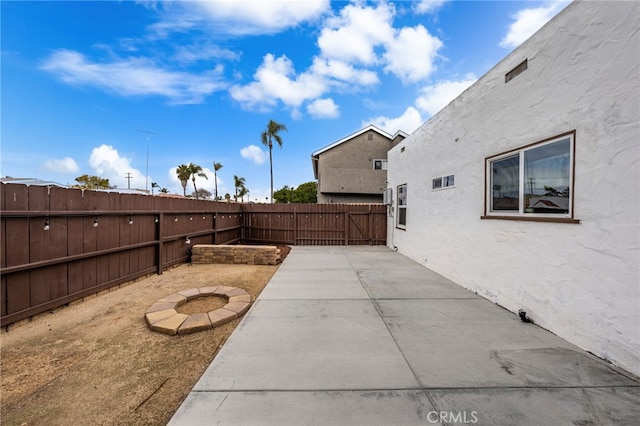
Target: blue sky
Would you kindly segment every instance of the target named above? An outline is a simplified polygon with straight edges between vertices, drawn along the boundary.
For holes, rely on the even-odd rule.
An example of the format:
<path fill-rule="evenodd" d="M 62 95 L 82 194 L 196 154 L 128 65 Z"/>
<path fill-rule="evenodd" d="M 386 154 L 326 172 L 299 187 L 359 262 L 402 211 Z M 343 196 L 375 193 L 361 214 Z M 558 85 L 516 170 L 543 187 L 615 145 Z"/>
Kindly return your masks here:
<path fill-rule="evenodd" d="M 153 181 L 179 195 L 183 191 L 174 171 L 178 165 L 192 162 L 201 166 L 210 179 L 198 178 L 197 185 L 213 192 L 213 161 L 224 164 L 218 175 L 218 194 L 234 193 L 233 175 L 245 178 L 251 201 L 264 201 L 270 192 L 268 151 L 259 140 L 270 118 L 287 126 L 282 147 L 273 149 L 274 190 L 314 180 L 310 154 L 372 123 L 392 134 L 399 130 L 411 133 L 503 58 L 569 3 L 565 1 L 416 1 L 384 2 L 305 0 L 217 1 L 36 1 L 1 1 L 1 176 L 29 177 L 71 184 L 82 174 L 101 176 L 120 188 L 127 188 L 127 173 L 131 176 L 130 187 L 143 189 Z"/>

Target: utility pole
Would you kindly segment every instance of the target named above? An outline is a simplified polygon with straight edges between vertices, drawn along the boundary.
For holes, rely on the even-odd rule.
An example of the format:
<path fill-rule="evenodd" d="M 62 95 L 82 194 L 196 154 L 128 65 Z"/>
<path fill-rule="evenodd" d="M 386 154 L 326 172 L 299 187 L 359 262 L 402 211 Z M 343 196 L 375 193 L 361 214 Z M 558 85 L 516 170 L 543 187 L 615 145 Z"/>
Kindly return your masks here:
<path fill-rule="evenodd" d="M 151 135 L 158 135 L 158 134 L 151 131 L 143 130 L 138 130 L 138 131 L 147 135 L 146 159 L 146 180 L 145 189 L 148 194 L 149 188 L 149 143 Z"/>
<path fill-rule="evenodd" d="M 126 173 L 126 177 L 128 184 L 128 189 L 130 189 L 130 181 L 132 177 L 131 173 L 129 172 Z"/>
<path fill-rule="evenodd" d="M 533 195 L 533 188 L 534 182 L 534 178 L 528 178 L 529 182 L 530 190 L 530 194 Z"/>

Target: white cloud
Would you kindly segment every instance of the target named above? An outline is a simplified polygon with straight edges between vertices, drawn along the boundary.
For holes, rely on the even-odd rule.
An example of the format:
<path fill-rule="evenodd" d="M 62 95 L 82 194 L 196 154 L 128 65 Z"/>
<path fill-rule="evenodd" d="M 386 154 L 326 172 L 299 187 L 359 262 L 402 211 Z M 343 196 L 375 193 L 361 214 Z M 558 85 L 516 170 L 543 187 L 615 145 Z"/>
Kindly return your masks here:
<path fill-rule="evenodd" d="M 378 60 L 375 50 L 376 46 L 393 39 L 393 30 L 391 23 L 394 13 L 393 6 L 380 2 L 377 7 L 366 7 L 357 3 L 346 5 L 342 10 L 339 16 L 328 19 L 318 38 L 318 45 L 321 50 L 321 56 L 325 58 L 339 59 L 343 61 L 371 65 L 377 64 Z"/>
<path fill-rule="evenodd" d="M 44 170 L 52 172 L 65 173 L 76 173 L 80 171 L 79 167 L 75 160 L 70 157 L 66 157 L 61 159 L 53 159 L 45 161 L 43 165 Z"/>
<path fill-rule="evenodd" d="M 191 3 L 206 13 L 207 18 L 212 22 L 213 29 L 236 35 L 251 34 L 264 34 L 275 33 L 287 28 L 295 26 L 303 22 L 317 19 L 330 8 L 330 0 L 290 0 L 268 1 L 243 0 L 223 1 L 203 0 Z M 184 2 L 188 4 L 192 2 Z"/>
<path fill-rule="evenodd" d="M 423 14 L 427 14 L 436 12 L 439 9 L 450 0 L 419 0 L 413 5 L 413 9 L 416 13 Z"/>
<path fill-rule="evenodd" d="M 225 36 L 245 36 L 250 35 L 273 34 L 304 23 L 317 20 L 330 10 L 330 0 L 289 0 L 267 1 L 245 0 L 198 0 L 196 1 L 180 1 L 140 2 L 146 5 L 153 2 L 158 4 L 153 8 L 160 17 L 159 21 L 148 26 L 147 40 L 169 39 L 173 33 L 185 34 L 194 31 L 199 31 L 209 34 L 221 34 Z"/>
<path fill-rule="evenodd" d="M 424 122 L 419 111 L 415 107 L 409 106 L 400 117 L 392 118 L 381 116 L 362 122 L 362 127 L 372 124 L 393 135 L 398 131 L 401 130 L 407 133 L 411 133 L 419 127 Z"/>
<path fill-rule="evenodd" d="M 363 127 L 369 124 L 373 124 L 382 129 L 392 134 L 399 130 L 401 130 L 407 133 L 411 133 L 419 127 L 430 117 L 437 113 L 476 81 L 476 77 L 470 74 L 460 81 L 441 81 L 436 84 L 423 87 L 421 90 L 421 95 L 415 101 L 415 106 L 410 106 L 398 117 L 393 118 L 382 116 L 376 117 L 362 123 Z"/>
<path fill-rule="evenodd" d="M 439 38 L 432 36 L 423 25 L 394 29 L 392 23 L 395 13 L 393 5 L 380 2 L 375 8 L 353 3 L 343 8 L 338 16 L 327 20 L 318 38 L 318 45 L 321 51 L 319 56 L 325 63 L 315 62 L 316 69 L 322 69 L 319 65 L 325 65 L 330 70 L 336 70 L 329 74 L 336 78 L 352 77 L 353 65 L 375 66 L 385 63 L 385 71 L 393 73 L 406 82 L 414 82 L 428 77 L 433 70 L 433 63 L 439 50 L 443 45 Z M 381 58 L 377 53 L 377 49 L 383 52 Z"/>
<path fill-rule="evenodd" d="M 290 108 L 293 119 L 301 117 L 300 109 L 305 102 L 317 99 L 326 93 L 336 88 L 341 91 L 357 91 L 380 83 L 377 73 L 368 67 L 380 66 L 386 60 L 387 70 L 409 81 L 419 80 L 430 74 L 433 68 L 432 61 L 441 44 L 439 40 L 431 36 L 424 27 L 408 28 L 396 33 L 391 24 L 395 11 L 392 4 L 379 3 L 375 8 L 358 3 L 353 3 L 341 8 L 339 15 L 326 20 L 318 38 L 319 54 L 313 60 L 311 67 L 299 74 L 295 71 L 293 62 L 284 55 L 276 57 L 272 54 L 265 55 L 262 63 L 254 75 L 254 81 L 244 85 L 238 84 L 231 87 L 229 91 L 232 98 L 241 104 L 243 108 L 269 111 L 281 103 Z M 332 107 L 332 114 L 337 114 L 337 105 L 321 104 L 307 105 L 307 111 L 313 114 L 327 114 L 326 107 Z M 376 53 L 377 48 L 383 52 L 385 48 L 389 49 L 383 58 Z M 416 61 L 416 48 L 420 53 Z M 324 107 L 324 112 L 317 108 Z"/>
<path fill-rule="evenodd" d="M 89 164 L 97 176 L 108 179 L 111 185 L 115 185 L 119 188 L 126 188 L 139 189 L 146 189 L 146 177 L 144 173 L 131 166 L 131 159 L 121 156 L 117 150 L 111 146 L 105 144 L 93 149 L 90 155 Z M 127 176 L 131 177 L 130 181 L 127 180 Z M 149 187 L 151 184 L 151 177 L 149 180 Z"/>
<path fill-rule="evenodd" d="M 233 98 L 247 108 L 257 107 L 262 108 L 269 108 L 275 106 L 278 100 L 291 107 L 299 107 L 304 100 L 318 98 L 327 88 L 326 82 L 320 77 L 311 73 L 302 73 L 296 77 L 292 62 L 285 56 L 275 58 L 272 54 L 268 54 L 263 57 L 263 62 L 254 75 L 255 80 L 246 86 L 236 85 L 230 88 L 230 93 Z"/>
<path fill-rule="evenodd" d="M 161 39 L 168 38 L 173 33 L 186 33 L 198 27 L 201 19 L 196 16 L 192 16 L 181 14 L 169 14 L 160 21 L 148 26 L 147 28 L 150 32 L 149 39 Z M 169 2 L 162 2 L 165 4 L 172 4 Z M 185 6 L 191 2 L 184 2 Z"/>
<path fill-rule="evenodd" d="M 88 85 L 111 91 L 123 96 L 155 95 L 169 98 L 170 102 L 176 104 L 182 104 L 201 103 L 207 95 L 224 88 L 224 84 L 220 82 L 220 75 L 214 70 L 202 75 L 191 74 L 184 72 L 173 71 L 159 67 L 151 60 L 147 58 L 131 58 L 121 59 L 106 63 L 92 62 L 80 53 L 70 50 L 62 49 L 56 51 L 45 60 L 41 68 L 52 73 L 66 83 L 74 85 Z"/>
<path fill-rule="evenodd" d="M 457 81 L 441 81 L 433 85 L 426 86 L 421 89 L 421 95 L 416 99 L 415 104 L 421 112 L 428 114 L 428 116 L 432 116 L 443 108 L 470 86 L 478 79 L 472 75 L 467 75 L 463 80 Z"/>
<path fill-rule="evenodd" d="M 176 51 L 173 56 L 173 59 L 183 63 L 192 63 L 200 61 L 206 61 L 216 59 L 220 59 L 232 61 L 240 60 L 241 54 L 228 49 L 222 48 L 209 42 L 200 44 L 184 45 L 180 45 L 176 47 Z"/>
<path fill-rule="evenodd" d="M 331 104 L 325 101 L 314 102 L 333 90 L 342 93 L 366 90 L 381 83 L 375 68 L 384 66 L 385 72 L 393 74 L 406 83 L 414 83 L 428 78 L 434 71 L 434 63 L 443 44 L 441 40 L 434 36 L 422 25 L 394 29 L 392 25 L 396 7 L 389 3 L 378 3 L 373 7 L 357 1 L 342 7 L 338 15 L 326 19 L 318 37 L 317 44 L 320 50 L 309 68 L 298 73 L 290 59 L 283 55 L 277 57 L 270 53 L 264 56 L 261 64 L 253 75 L 253 81 L 246 84 L 236 84 L 229 89 L 230 96 L 244 108 L 268 112 L 280 104 L 289 108 L 294 119 L 301 118 L 304 102 L 313 102 L 306 106 L 306 111 L 315 116 L 337 116 L 338 107 L 333 99 Z"/>
<path fill-rule="evenodd" d="M 514 21 L 509 27 L 508 32 L 500 42 L 499 45 L 506 48 L 513 48 L 517 47 L 545 24 L 563 8 L 568 4 L 568 1 L 564 0 L 560 1 L 555 1 L 547 5 L 536 8 L 531 8 L 523 9 L 515 13 L 512 17 Z"/>
<path fill-rule="evenodd" d="M 387 63 L 385 70 L 391 72 L 396 75 L 405 83 L 411 83 L 425 79 L 434 71 L 434 62 L 438 51 L 443 45 L 442 41 L 436 37 L 432 36 L 422 24 L 415 27 L 408 27 L 402 28 L 394 39 L 386 44 L 387 51 L 383 55 Z"/>
<path fill-rule="evenodd" d="M 379 83 L 379 79 L 376 73 L 372 71 L 364 69 L 357 69 L 352 65 L 340 60 L 315 57 L 311 69 L 311 73 L 321 76 L 342 81 L 343 82 L 353 83 L 362 86 L 371 86 Z"/>
<path fill-rule="evenodd" d="M 331 97 L 326 99 L 318 99 L 314 101 L 307 106 L 307 110 L 310 115 L 316 118 L 335 118 L 339 116 L 339 109 Z"/>
<path fill-rule="evenodd" d="M 249 146 L 242 148 L 240 152 L 242 157 L 251 161 L 258 165 L 263 164 L 267 159 L 267 154 L 259 147 L 255 145 L 249 145 Z"/>

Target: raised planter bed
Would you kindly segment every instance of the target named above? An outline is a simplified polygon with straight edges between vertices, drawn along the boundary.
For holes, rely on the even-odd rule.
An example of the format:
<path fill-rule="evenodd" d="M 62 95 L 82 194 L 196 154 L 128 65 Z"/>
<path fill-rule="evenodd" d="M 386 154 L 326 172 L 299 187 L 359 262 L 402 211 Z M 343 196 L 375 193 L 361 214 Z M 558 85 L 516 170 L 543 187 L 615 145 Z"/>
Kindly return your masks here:
<path fill-rule="evenodd" d="M 220 245 L 198 244 L 193 246 L 191 260 L 192 264 L 239 264 L 262 265 L 277 265 L 280 261 L 280 250 L 277 246 L 263 245 Z"/>

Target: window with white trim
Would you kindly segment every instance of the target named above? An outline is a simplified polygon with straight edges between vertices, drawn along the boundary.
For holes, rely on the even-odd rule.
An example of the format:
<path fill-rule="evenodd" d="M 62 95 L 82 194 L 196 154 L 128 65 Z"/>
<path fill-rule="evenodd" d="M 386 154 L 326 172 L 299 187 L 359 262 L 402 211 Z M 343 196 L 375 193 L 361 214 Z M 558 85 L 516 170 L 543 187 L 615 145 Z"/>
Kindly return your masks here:
<path fill-rule="evenodd" d="M 397 186 L 397 227 L 402 229 L 406 229 L 407 209 L 406 211 L 407 203 L 407 184 Z"/>
<path fill-rule="evenodd" d="M 385 159 L 374 159 L 373 162 L 373 168 L 376 170 L 387 170 L 387 160 Z"/>
<path fill-rule="evenodd" d="M 455 175 L 451 174 L 453 175 L 441 176 L 443 177 L 434 178 L 432 181 L 432 189 L 434 190 L 448 188 L 453 187 L 455 182 Z"/>
<path fill-rule="evenodd" d="M 486 216 L 515 217 L 573 218 L 573 192 L 575 132 L 570 132 L 511 151 L 494 156 L 486 159 Z"/>

